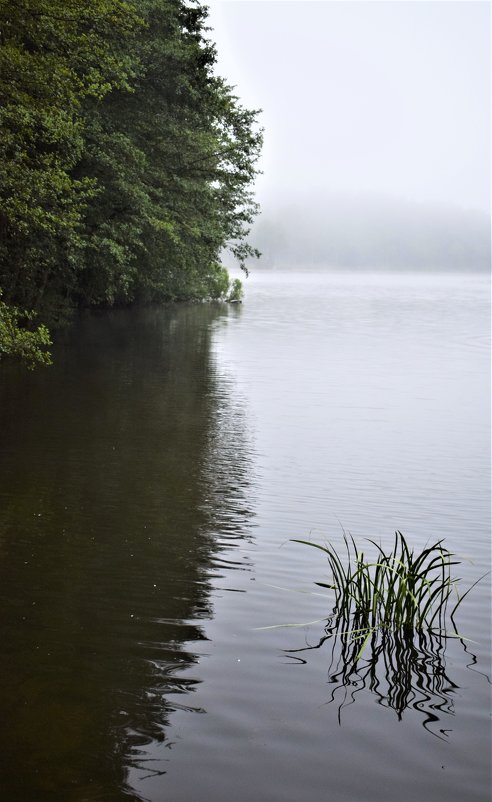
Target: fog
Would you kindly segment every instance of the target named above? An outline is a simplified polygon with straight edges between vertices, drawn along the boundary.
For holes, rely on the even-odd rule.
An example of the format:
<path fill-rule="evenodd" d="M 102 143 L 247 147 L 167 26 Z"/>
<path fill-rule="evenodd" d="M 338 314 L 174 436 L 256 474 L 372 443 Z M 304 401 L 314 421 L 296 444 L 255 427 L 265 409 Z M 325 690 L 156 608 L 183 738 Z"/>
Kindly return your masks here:
<path fill-rule="evenodd" d="M 256 192 L 263 211 L 252 233 L 252 242 L 264 252 L 263 265 L 280 266 L 305 262 L 330 266 L 436 269 L 488 269 L 490 262 L 490 9 L 489 2 L 320 2 L 272 0 L 212 0 L 210 7 L 210 36 L 218 46 L 217 72 L 227 80 L 247 107 L 261 108 L 266 140 Z"/>
<path fill-rule="evenodd" d="M 393 269 L 484 271 L 490 269 L 490 227 L 488 214 L 447 206 L 419 204 L 408 202 L 391 202 L 384 198 L 325 196 L 315 194 L 310 199 L 311 205 L 278 204 L 275 209 L 267 207 L 253 229 L 254 244 L 262 253 L 261 265 L 268 268 L 319 267 L 386 270 Z"/>

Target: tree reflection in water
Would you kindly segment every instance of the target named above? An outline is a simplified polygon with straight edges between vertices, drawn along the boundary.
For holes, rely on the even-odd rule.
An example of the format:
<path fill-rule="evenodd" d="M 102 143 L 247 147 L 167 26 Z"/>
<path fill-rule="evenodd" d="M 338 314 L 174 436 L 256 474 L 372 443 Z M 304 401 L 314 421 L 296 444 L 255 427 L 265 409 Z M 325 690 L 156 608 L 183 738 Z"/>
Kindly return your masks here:
<path fill-rule="evenodd" d="M 213 615 L 210 593 L 224 561 L 222 555 L 247 535 L 252 510 L 247 501 L 249 463 L 247 434 L 241 402 L 217 365 L 212 348 L 214 324 L 241 313 L 219 304 L 126 310 L 105 314 L 83 315 L 58 343 L 51 372 L 24 374 L 12 368 L 12 377 L 0 387 L 0 429 L 2 436 L 0 531 L 0 631 L 5 648 L 0 663 L 0 797 L 45 802 L 78 802 L 82 799 L 119 802 L 140 797 L 128 784 L 129 771 L 138 765 L 148 774 L 164 773 L 165 761 L 148 761 L 145 745 L 154 741 L 170 748 L 169 716 L 177 708 L 202 712 L 192 697 L 201 680 L 198 662 L 205 638 L 204 625 Z"/>

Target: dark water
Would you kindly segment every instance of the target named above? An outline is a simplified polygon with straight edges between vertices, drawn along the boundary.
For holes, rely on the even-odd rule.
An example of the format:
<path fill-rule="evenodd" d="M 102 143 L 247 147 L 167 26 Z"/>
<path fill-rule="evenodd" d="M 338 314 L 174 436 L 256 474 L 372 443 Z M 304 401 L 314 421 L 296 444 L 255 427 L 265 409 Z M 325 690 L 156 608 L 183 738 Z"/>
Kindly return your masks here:
<path fill-rule="evenodd" d="M 416 548 L 441 537 L 460 557 L 464 589 L 487 570 L 490 560 L 490 444 L 489 287 L 484 277 L 265 275 L 253 278 L 243 307 L 198 305 L 83 317 L 57 347 L 55 367 L 29 375 L 5 366 L 1 371 L 0 573 L 2 656 L 0 671 L 0 800 L 90 802 L 97 800 L 322 802 L 366 801 L 448 802 L 489 800 L 490 783 L 490 581 L 484 579 L 463 603 L 457 625 L 470 641 L 395 645 L 390 654 L 368 651 L 357 673 L 347 678 L 330 641 L 321 643 L 330 604 L 313 581 L 326 579 L 325 564 L 315 550 L 288 542 L 293 537 L 341 542 L 341 526 L 358 538 L 377 537 L 386 546 L 399 528 Z M 311 622 L 298 628 L 258 629 L 274 624 Z"/>

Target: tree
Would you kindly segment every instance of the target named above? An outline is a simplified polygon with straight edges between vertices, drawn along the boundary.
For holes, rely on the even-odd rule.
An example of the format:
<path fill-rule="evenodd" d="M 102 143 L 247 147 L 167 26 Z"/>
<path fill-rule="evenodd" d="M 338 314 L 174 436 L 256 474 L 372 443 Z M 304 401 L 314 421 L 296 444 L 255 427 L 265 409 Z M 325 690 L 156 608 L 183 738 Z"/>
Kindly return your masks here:
<path fill-rule="evenodd" d="M 0 234 L 0 280 L 6 299 L 40 311 L 44 317 L 56 316 L 62 299 L 69 298 L 75 283 L 74 268 L 80 247 L 80 223 L 89 199 L 97 193 L 97 182 L 89 176 L 74 177 L 73 170 L 83 153 L 83 103 L 86 98 L 100 99 L 116 88 L 129 87 L 134 61 L 123 49 L 123 43 L 140 23 L 133 7 L 122 0 L 47 0 L 0 0 Z"/>
<path fill-rule="evenodd" d="M 243 267 L 245 258 L 256 253 L 246 239 L 257 208 L 251 192 L 262 137 L 257 125 L 257 112 L 244 109 L 226 83 L 214 73 L 216 50 L 206 37 L 206 9 L 197 2 L 178 0 L 37 0 L 0 0 L 0 282 L 8 305 L 37 313 L 42 323 L 59 322 L 72 306 L 112 305 L 173 299 L 226 297 L 230 281 L 219 261 L 222 248 L 228 245 Z"/>
<path fill-rule="evenodd" d="M 124 91 L 112 92 L 102 103 L 92 104 L 87 113 L 86 150 L 75 174 L 96 177 L 102 190 L 89 206 L 86 220 L 87 232 L 86 268 L 80 285 L 84 303 L 106 303 L 216 296 L 220 281 L 220 251 L 227 243 L 243 264 L 245 256 L 256 252 L 244 241 L 257 208 L 248 188 L 254 178 L 261 145 L 261 132 L 255 129 L 257 113 L 243 110 L 229 88 L 212 73 L 216 58 L 215 47 L 204 38 L 206 10 L 196 4 L 193 8 L 177 0 L 146 0 L 138 8 L 146 24 L 137 34 L 133 46 L 139 63 L 132 94 Z"/>

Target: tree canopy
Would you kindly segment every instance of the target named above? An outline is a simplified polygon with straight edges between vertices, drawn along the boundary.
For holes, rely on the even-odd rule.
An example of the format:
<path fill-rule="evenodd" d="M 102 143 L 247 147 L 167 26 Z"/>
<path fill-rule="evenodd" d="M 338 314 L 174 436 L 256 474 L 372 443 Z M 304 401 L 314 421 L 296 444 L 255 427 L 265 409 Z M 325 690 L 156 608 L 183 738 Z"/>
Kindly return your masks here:
<path fill-rule="evenodd" d="M 228 246 L 240 262 L 256 253 L 246 239 L 257 208 L 251 191 L 262 141 L 256 112 L 244 108 L 226 82 L 215 74 L 216 50 L 207 37 L 205 6 L 191 0 L 0 0 L 0 285 L 4 320 L 9 308 L 30 310 L 22 318 L 29 327 L 34 313 L 39 324 L 58 324 L 74 306 L 109 306 L 154 301 L 224 297 L 230 281 L 220 262 L 220 251 Z"/>

